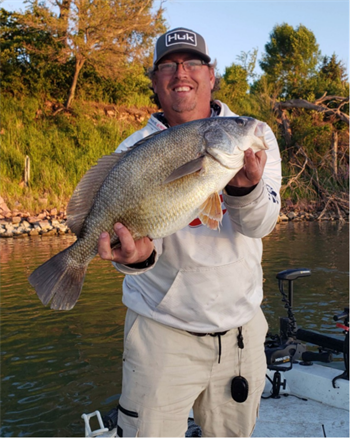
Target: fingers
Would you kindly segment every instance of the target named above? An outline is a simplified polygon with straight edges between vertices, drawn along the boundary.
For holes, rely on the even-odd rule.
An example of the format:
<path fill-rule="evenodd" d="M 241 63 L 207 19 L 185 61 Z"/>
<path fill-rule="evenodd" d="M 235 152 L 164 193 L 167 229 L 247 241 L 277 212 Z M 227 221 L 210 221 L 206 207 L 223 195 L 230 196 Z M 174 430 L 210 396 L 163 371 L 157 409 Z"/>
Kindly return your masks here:
<path fill-rule="evenodd" d="M 259 151 L 255 154 L 252 149 L 245 150 L 245 159 L 244 170 L 247 180 L 246 185 L 250 184 L 252 186 L 258 184 L 262 177 L 265 165 L 267 160 L 267 156 L 265 151 Z"/>
<path fill-rule="evenodd" d="M 108 233 L 107 232 L 103 232 L 100 236 L 98 242 L 98 253 L 102 259 L 107 260 L 113 260 L 113 257 L 111 251 L 110 241 L 110 237 Z"/>
<path fill-rule="evenodd" d="M 244 166 L 235 176 L 229 183 L 230 186 L 241 188 L 250 188 L 258 184 L 262 177 L 265 165 L 267 160 L 267 156 L 265 151 L 260 151 L 255 154 L 251 148 L 250 148 L 245 151 L 244 156 Z"/>
<path fill-rule="evenodd" d="M 151 254 L 153 252 L 154 246 L 153 242 L 147 237 L 135 241 L 126 227 L 119 223 L 114 224 L 114 231 L 120 242 L 120 247 L 112 249 L 111 247 L 109 234 L 106 232 L 101 233 L 98 243 L 98 253 L 102 259 L 116 262 L 122 264 L 131 264 L 145 261 Z"/>
<path fill-rule="evenodd" d="M 114 226 L 114 230 L 121 244 L 121 251 L 115 250 L 118 255 L 123 255 L 123 259 L 124 258 L 128 260 L 132 258 L 133 258 L 136 249 L 135 246 L 135 242 L 130 233 L 129 230 L 120 223 L 116 223 Z"/>

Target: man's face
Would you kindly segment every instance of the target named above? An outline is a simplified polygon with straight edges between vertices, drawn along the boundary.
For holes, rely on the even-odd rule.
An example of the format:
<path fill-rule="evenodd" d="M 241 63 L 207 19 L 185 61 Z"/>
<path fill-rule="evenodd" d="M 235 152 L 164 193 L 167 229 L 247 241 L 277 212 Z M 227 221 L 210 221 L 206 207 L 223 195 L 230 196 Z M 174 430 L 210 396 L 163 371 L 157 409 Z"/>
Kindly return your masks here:
<path fill-rule="evenodd" d="M 178 65 L 176 72 L 169 75 L 156 70 L 152 83 L 154 90 L 157 94 L 166 118 L 171 126 L 173 126 L 190 121 L 208 117 L 210 116 L 210 109 L 211 91 L 214 87 L 215 79 L 214 70 L 205 65 L 202 66 L 195 71 L 185 71 L 182 65 Z M 200 59 L 195 54 L 179 52 L 165 56 L 160 63 L 173 61 L 179 63 L 189 60 Z"/>

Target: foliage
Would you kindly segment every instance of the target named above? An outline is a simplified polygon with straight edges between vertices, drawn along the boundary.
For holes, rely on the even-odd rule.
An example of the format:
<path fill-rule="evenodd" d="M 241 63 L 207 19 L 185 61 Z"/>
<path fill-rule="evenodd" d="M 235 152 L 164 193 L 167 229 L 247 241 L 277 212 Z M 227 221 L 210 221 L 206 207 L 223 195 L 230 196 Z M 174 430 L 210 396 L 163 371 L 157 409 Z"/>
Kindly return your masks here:
<path fill-rule="evenodd" d="M 155 36 L 164 29 L 161 7 L 156 13 L 152 11 L 153 0 L 124 0 L 117 2 L 113 0 L 97 0 L 93 2 L 85 0 L 56 0 L 52 2 L 30 0 L 28 9 L 22 14 L 3 11 L 1 18 L 6 30 L 1 34 L 1 43 L 5 50 L 2 58 L 5 68 L 2 79 L 6 90 L 11 91 L 18 90 L 20 84 L 13 79 L 23 77 L 30 81 L 27 88 L 25 83 L 21 91 L 29 91 L 33 93 L 54 93 L 54 88 L 64 90 L 66 108 L 70 107 L 75 95 L 79 77 L 84 67 L 88 67 L 99 78 L 94 85 L 101 90 L 101 82 L 117 81 L 120 83 L 127 78 L 134 65 L 145 68 Z M 49 79 L 59 80 L 58 86 L 51 88 Z"/>
<path fill-rule="evenodd" d="M 74 115 L 70 114 L 60 113 L 53 117 L 49 109 L 44 106 L 42 101 L 30 97 L 19 100 L 4 95 L 1 100 L 2 124 L 2 139 L 0 171 L 2 176 L 1 195 L 9 202 L 9 206 L 13 206 L 16 201 L 20 202 L 25 209 L 34 210 L 44 206 L 39 203 L 43 197 L 46 206 L 64 207 L 71 195 L 75 187 L 85 172 L 102 156 L 113 152 L 122 141 L 136 129 L 133 124 L 99 116 L 94 111 L 79 103 L 73 106 Z M 23 181 L 24 167 L 24 161 L 27 154 L 30 158 L 31 164 L 31 176 L 29 188 L 24 187 Z"/>
<path fill-rule="evenodd" d="M 19 200 L 25 205 L 40 206 L 40 199 L 44 198 L 54 206 L 64 205 L 83 173 L 103 154 L 111 152 L 119 142 L 135 129 L 135 125 L 108 118 L 94 110 L 100 105 L 150 106 L 150 82 L 145 74 L 152 61 L 151 47 L 157 34 L 165 30 L 161 8 L 153 13 L 153 0 L 97 0 L 93 2 L 85 0 L 58 0 L 46 1 L 28 0 L 29 8 L 23 13 L 13 13 L 0 9 L 0 58 L 2 66 L 0 77 L 3 91 L 2 106 L 2 194 L 10 203 Z M 349 86 L 345 67 L 334 52 L 331 56 L 321 55 L 314 33 L 301 24 L 296 28 L 284 23 L 274 27 L 260 62 L 263 73 L 259 78 L 256 74 L 257 49 L 242 54 L 226 70 L 220 81 L 221 88 L 213 96 L 223 101 L 237 114 L 250 116 L 267 122 L 275 133 L 280 146 L 283 160 L 283 197 L 298 201 L 307 198 L 329 205 L 331 197 L 334 206 L 344 205 L 339 200 L 347 190 L 349 165 L 348 138 Z M 32 179 L 28 188 L 23 186 L 24 157 L 30 155 L 32 166 Z M 320 113 L 314 110 L 319 103 L 332 111 Z M 334 137 L 338 138 L 338 151 L 334 150 Z M 301 100 L 310 107 L 292 104 Z M 62 111 L 64 102 L 70 111 Z"/>
<path fill-rule="evenodd" d="M 320 51 L 314 34 L 304 26 L 300 24 L 296 29 L 285 23 L 284 24 L 275 26 L 270 36 L 270 40 L 265 46 L 266 53 L 262 55 L 262 60 L 259 64 L 271 82 L 275 83 L 281 90 L 280 95 L 286 99 L 298 96 L 302 93 L 306 83 L 315 70 L 320 58 Z"/>

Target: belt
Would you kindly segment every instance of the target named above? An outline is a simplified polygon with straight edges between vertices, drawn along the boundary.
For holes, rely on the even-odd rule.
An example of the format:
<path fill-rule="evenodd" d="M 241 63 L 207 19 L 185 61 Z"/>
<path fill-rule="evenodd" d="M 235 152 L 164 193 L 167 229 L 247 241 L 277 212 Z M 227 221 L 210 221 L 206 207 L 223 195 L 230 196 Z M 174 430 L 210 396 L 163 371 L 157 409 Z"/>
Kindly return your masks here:
<path fill-rule="evenodd" d="M 218 359 L 218 363 L 220 363 L 221 355 L 221 348 L 222 350 L 221 341 L 221 336 L 225 335 L 228 331 L 219 332 L 211 333 L 200 333 L 190 332 L 188 331 L 189 334 L 199 337 L 203 337 L 208 335 L 214 337 L 218 337 L 219 346 Z"/>
<path fill-rule="evenodd" d="M 216 336 L 221 336 L 225 335 L 228 331 L 219 332 L 211 333 L 198 333 L 187 331 L 190 334 L 195 336 L 202 337 L 207 336 L 207 335 L 215 337 Z"/>

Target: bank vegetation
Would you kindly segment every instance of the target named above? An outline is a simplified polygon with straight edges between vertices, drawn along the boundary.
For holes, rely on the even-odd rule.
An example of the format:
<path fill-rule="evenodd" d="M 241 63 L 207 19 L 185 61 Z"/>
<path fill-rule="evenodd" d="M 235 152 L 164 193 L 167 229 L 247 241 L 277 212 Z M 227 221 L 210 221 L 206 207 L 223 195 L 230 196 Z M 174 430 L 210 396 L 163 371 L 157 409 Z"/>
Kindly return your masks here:
<path fill-rule="evenodd" d="M 111 153 L 127 136 L 144 125 L 152 112 L 156 111 L 146 72 L 152 62 L 152 48 L 156 37 L 166 29 L 163 8 L 155 9 L 152 0 L 93 1 L 75 0 L 56 0 L 52 2 L 29 1 L 25 12 L 17 13 L 1 9 L 1 114 L 1 183 L 0 195 L 11 210 L 17 209 L 34 214 L 46 209 L 64 210 L 73 191 L 82 176 L 102 155 Z M 220 88 L 215 97 L 225 102 L 238 114 L 251 116 L 267 122 L 275 132 L 281 149 L 283 173 L 282 197 L 284 210 L 318 211 L 318 217 L 334 211 L 342 220 L 347 218 L 349 209 L 348 192 L 349 170 L 349 86 L 345 67 L 335 54 L 322 54 L 312 31 L 301 25 L 295 28 L 285 23 L 274 27 L 259 59 L 257 48 L 242 54 L 227 67 L 220 78 Z M 259 63 L 262 73 L 258 76 L 255 69 Z"/>

